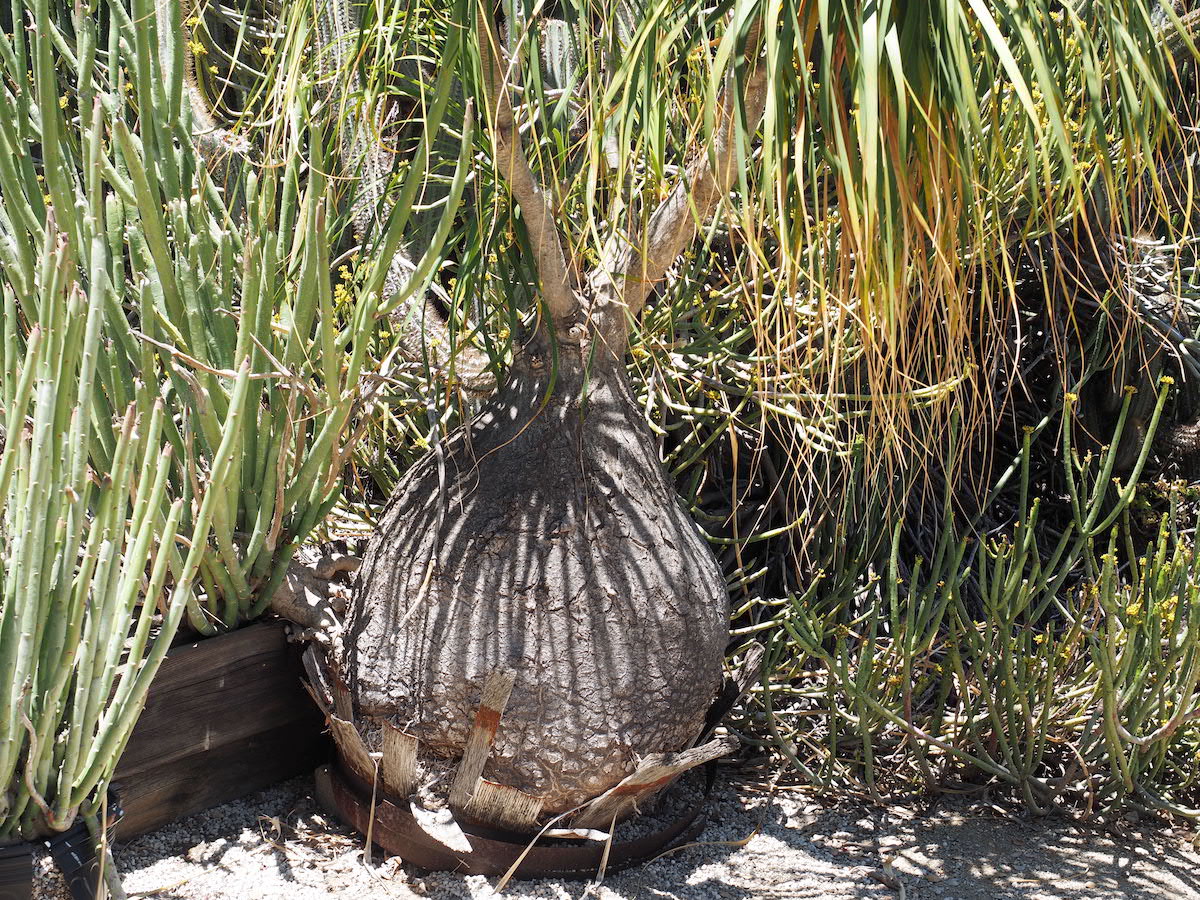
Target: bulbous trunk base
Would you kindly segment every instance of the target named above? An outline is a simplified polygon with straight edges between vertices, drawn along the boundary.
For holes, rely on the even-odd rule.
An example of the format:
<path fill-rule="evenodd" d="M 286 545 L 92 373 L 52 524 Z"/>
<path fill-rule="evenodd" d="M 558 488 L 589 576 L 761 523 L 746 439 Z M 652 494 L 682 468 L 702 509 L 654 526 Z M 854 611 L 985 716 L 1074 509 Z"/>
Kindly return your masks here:
<path fill-rule="evenodd" d="M 332 664 L 349 689 L 360 732 L 371 733 L 388 726 L 418 739 L 422 758 L 458 759 L 463 754 L 487 678 L 497 673 L 511 674 L 511 688 L 482 773 L 483 779 L 524 792 L 548 815 L 573 808 L 614 786 L 646 755 L 682 750 L 696 738 L 719 685 L 728 630 L 725 582 L 705 541 L 678 502 L 621 372 L 612 367 L 586 373 L 577 360 L 567 359 L 553 382 L 521 360 L 509 386 L 494 396 L 477 418 L 414 468 L 402 482 L 368 547 L 354 600 Z"/>

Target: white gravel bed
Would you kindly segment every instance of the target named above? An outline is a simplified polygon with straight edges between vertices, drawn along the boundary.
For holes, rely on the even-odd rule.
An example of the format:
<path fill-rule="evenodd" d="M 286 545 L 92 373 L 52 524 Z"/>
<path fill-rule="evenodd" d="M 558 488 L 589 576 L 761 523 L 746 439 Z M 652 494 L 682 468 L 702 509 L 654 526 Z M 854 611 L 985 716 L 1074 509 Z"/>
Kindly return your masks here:
<path fill-rule="evenodd" d="M 708 826 L 695 844 L 633 871 L 607 876 L 600 885 L 562 881 L 514 882 L 502 893 L 504 897 L 556 900 L 723 900 L 888 897 L 982 900 L 994 898 L 1200 898 L 1200 857 L 1181 829 L 1135 827 L 1119 838 L 1062 821 L 1028 822 L 1000 814 L 985 805 L 942 802 L 924 811 L 820 800 L 801 790 L 722 783 L 714 792 Z M 420 872 L 377 853 L 369 864 L 363 862 L 363 840 L 333 822 L 315 806 L 312 779 L 300 778 L 184 820 L 116 849 L 116 859 L 129 897 L 162 900 L 308 900 L 392 898 L 488 898 L 497 896 L 494 878 Z M 60 894 L 48 876 L 39 887 L 38 898 L 53 900 Z"/>

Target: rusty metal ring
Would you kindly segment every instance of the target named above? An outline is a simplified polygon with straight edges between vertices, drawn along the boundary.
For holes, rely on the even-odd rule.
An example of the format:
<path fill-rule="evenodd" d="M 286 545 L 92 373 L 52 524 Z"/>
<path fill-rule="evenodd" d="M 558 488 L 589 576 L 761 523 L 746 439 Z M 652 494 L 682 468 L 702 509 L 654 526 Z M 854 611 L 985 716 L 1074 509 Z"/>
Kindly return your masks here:
<path fill-rule="evenodd" d="M 424 869 L 483 875 L 503 875 L 520 859 L 515 878 L 556 878 L 586 881 L 602 870 L 615 872 L 643 864 L 694 839 L 705 826 L 707 802 L 715 779 L 716 765 L 706 765 L 703 795 L 666 826 L 650 835 L 625 841 L 604 842 L 592 840 L 555 839 L 553 844 L 541 840 L 530 845 L 532 837 L 508 839 L 494 829 L 485 829 L 471 823 L 459 823 L 472 848 L 470 852 L 455 851 L 427 833 L 408 810 L 383 797 L 375 796 L 373 822 L 371 788 L 339 767 L 321 766 L 315 773 L 318 801 L 345 823 L 361 833 L 372 835 L 372 841 L 386 852 Z"/>

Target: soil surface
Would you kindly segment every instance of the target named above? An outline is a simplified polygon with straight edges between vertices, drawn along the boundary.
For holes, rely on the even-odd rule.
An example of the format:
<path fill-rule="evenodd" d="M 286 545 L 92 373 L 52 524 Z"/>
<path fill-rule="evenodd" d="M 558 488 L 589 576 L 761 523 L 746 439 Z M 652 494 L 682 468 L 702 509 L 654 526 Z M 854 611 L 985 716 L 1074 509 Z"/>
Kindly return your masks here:
<path fill-rule="evenodd" d="M 696 843 L 636 870 L 606 877 L 599 886 L 578 882 L 513 882 L 502 896 L 562 900 L 714 900 L 887 897 L 924 898 L 1200 898 L 1200 856 L 1184 829 L 1130 824 L 1118 835 L 1064 820 L 1026 821 L 979 801 L 941 800 L 921 810 L 824 801 L 801 789 L 769 788 L 723 781 L 714 792 L 708 825 Z M 363 841 L 336 824 L 316 807 L 311 779 L 301 778 L 179 822 L 115 849 L 128 897 L 181 900 L 309 900 L 391 898 L 494 898 L 496 878 L 415 872 L 396 859 L 362 860 Z M 52 877 L 45 876 L 36 895 L 47 900 L 60 896 Z"/>

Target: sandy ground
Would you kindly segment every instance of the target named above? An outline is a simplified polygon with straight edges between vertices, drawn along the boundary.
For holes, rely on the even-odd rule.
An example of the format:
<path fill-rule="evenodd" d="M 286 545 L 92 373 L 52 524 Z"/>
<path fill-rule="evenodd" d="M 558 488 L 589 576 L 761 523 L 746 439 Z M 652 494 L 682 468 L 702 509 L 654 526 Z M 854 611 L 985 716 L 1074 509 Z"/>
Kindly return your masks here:
<path fill-rule="evenodd" d="M 1200 858 L 1184 830 L 1131 826 L 1121 838 L 1065 822 L 1028 822 L 1004 815 L 985 805 L 943 801 L 921 811 L 821 801 L 800 790 L 721 783 L 715 790 L 708 826 L 695 844 L 634 871 L 608 876 L 599 886 L 576 882 L 514 882 L 504 892 L 504 897 L 618 900 L 710 900 L 889 897 L 922 898 L 1200 898 Z M 116 857 L 129 897 L 176 900 L 309 900 L 389 898 L 485 898 L 497 896 L 492 878 L 412 871 L 394 859 L 362 863 L 362 841 L 333 823 L 316 808 L 310 779 L 298 779 L 180 822 L 117 849 Z M 38 896 L 55 897 L 54 884 L 44 882 Z"/>

